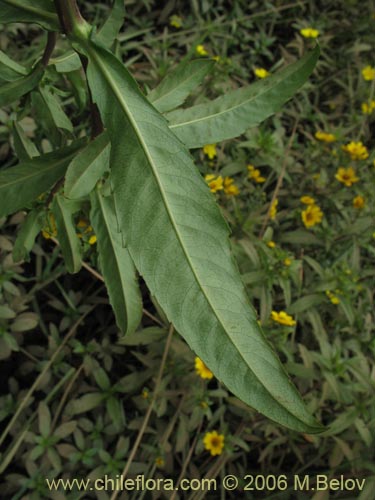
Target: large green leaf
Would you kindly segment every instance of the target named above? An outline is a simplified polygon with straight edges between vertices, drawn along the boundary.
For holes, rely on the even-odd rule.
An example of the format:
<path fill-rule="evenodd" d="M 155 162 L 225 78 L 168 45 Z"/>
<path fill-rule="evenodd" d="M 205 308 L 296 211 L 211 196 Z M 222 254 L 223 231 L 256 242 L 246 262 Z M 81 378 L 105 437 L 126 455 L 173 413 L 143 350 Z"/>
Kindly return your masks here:
<path fill-rule="evenodd" d="M 22 162 L 13 167 L 0 171 L 0 216 L 5 216 L 25 207 L 43 193 L 49 189 L 63 176 L 68 165 L 77 152 L 86 142 L 81 140 L 75 142 L 69 146 L 54 152 Z"/>
<path fill-rule="evenodd" d="M 102 134 L 89 143 L 82 151 L 80 151 L 70 164 L 66 172 L 64 190 L 65 194 L 68 198 L 75 199 L 87 196 L 94 188 L 97 182 L 109 168 L 109 157 L 110 147 L 108 135 L 105 133 Z"/>
<path fill-rule="evenodd" d="M 111 10 L 106 20 L 96 36 L 96 40 L 101 44 L 107 47 L 111 47 L 116 39 L 123 24 L 124 20 L 125 13 L 124 0 L 114 0 Z"/>
<path fill-rule="evenodd" d="M 96 235 L 101 269 L 103 274 L 108 291 L 110 302 L 115 313 L 117 324 L 121 331 L 125 334 L 134 332 L 140 322 L 142 315 L 142 301 L 134 265 L 127 248 L 123 247 L 121 234 L 118 230 L 118 225 L 112 196 L 104 197 L 99 187 L 98 188 L 91 193 L 91 207 L 90 219 Z"/>
<path fill-rule="evenodd" d="M 207 59 L 192 60 L 194 61 L 180 63 L 175 70 L 170 73 L 162 80 L 158 86 L 149 93 L 147 97 L 156 109 L 160 112 L 166 112 L 176 108 L 181 105 L 192 91 L 201 83 L 203 79 L 210 71 L 214 65 L 214 61 Z"/>
<path fill-rule="evenodd" d="M 0 88 L 0 106 L 10 105 L 13 101 L 17 100 L 37 86 L 38 83 L 42 77 L 44 71 L 41 65 L 37 65 L 28 75 L 24 76 L 13 81 L 10 81 L 4 84 Z"/>
<path fill-rule="evenodd" d="M 249 302 L 235 262 L 231 254 L 228 236 L 228 228 L 212 195 L 195 166 L 189 153 L 169 129 L 165 120 L 148 102 L 127 70 L 113 54 L 87 40 L 81 40 L 89 57 L 88 79 L 94 101 L 98 106 L 111 141 L 111 179 L 117 214 L 123 239 L 136 266 L 167 315 L 195 352 L 233 393 L 265 415 L 286 426 L 301 431 L 316 432 L 322 429 L 305 407 L 301 398 L 258 326 L 255 312 Z"/>
<path fill-rule="evenodd" d="M 49 30 L 55 31 L 59 31 L 59 25 L 58 18 L 55 12 L 54 6 L 52 0 L 0 0 L 0 23 L 10 23 L 14 22 L 27 23 L 36 23 Z"/>
<path fill-rule="evenodd" d="M 249 86 L 232 91 L 212 101 L 183 110 L 177 110 L 165 115 L 170 124 L 170 128 L 188 148 L 195 148 L 239 136 L 247 129 L 258 125 L 267 118 L 279 110 L 284 103 L 292 97 L 295 93 L 306 81 L 312 72 L 319 56 L 319 48 L 317 45 L 314 50 L 308 53 L 298 61 L 294 63 L 277 73 L 263 80 L 257 82 Z"/>
<path fill-rule="evenodd" d="M 52 212 L 55 218 L 57 233 L 57 237 L 61 248 L 65 263 L 66 268 L 69 273 L 77 273 L 80 269 L 82 264 L 81 249 L 81 244 L 76 232 L 76 228 L 73 219 L 74 205 L 61 194 L 54 195 L 52 206 Z"/>

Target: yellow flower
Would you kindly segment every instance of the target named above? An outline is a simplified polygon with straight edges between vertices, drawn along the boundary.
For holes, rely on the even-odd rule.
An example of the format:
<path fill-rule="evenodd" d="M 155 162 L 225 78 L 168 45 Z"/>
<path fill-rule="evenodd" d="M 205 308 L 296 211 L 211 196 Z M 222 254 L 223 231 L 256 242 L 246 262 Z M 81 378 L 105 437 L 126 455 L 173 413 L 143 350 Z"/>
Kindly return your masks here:
<path fill-rule="evenodd" d="M 304 28 L 300 30 L 300 33 L 303 37 L 308 38 L 316 38 L 319 36 L 320 32 L 316 29 L 309 27 L 308 28 Z"/>
<path fill-rule="evenodd" d="M 351 142 L 344 146 L 342 146 L 342 150 L 348 153 L 350 156 L 352 160 L 364 160 L 368 158 L 369 154 L 367 149 L 366 146 L 364 146 L 362 142 L 357 142 L 351 141 Z"/>
<path fill-rule="evenodd" d="M 212 193 L 216 193 L 217 191 L 222 190 L 224 189 L 223 184 L 223 180 L 222 176 L 216 176 L 212 174 L 208 174 L 204 177 Z"/>
<path fill-rule="evenodd" d="M 163 467 L 165 464 L 165 462 L 163 458 L 159 456 L 157 457 L 156 457 L 155 461 L 155 465 L 158 467 Z"/>
<path fill-rule="evenodd" d="M 352 184 L 359 181 L 359 179 L 356 175 L 355 171 L 353 167 L 350 167 L 346 168 L 340 167 L 337 171 L 335 178 L 340 182 L 344 184 L 348 187 L 352 186 Z"/>
<path fill-rule="evenodd" d="M 55 218 L 53 214 L 49 212 L 47 219 L 47 226 L 45 226 L 42 230 L 42 235 L 45 239 L 49 239 L 57 236 L 57 228 Z"/>
<path fill-rule="evenodd" d="M 315 138 L 320 141 L 330 143 L 336 141 L 336 137 L 335 135 L 331 133 L 327 133 L 319 130 L 315 132 Z"/>
<path fill-rule="evenodd" d="M 214 144 L 208 144 L 203 147 L 203 151 L 206 156 L 211 160 L 215 158 L 217 155 L 216 145 Z"/>
<path fill-rule="evenodd" d="M 213 60 L 217 62 L 220 62 L 221 60 L 220 56 L 218 55 L 214 56 L 213 55 L 212 60 Z"/>
<path fill-rule="evenodd" d="M 307 196 L 302 196 L 300 199 L 301 203 L 305 204 L 306 205 L 311 205 L 315 204 L 315 199 L 311 197 L 306 195 Z"/>
<path fill-rule="evenodd" d="M 363 79 L 367 81 L 371 81 L 375 79 L 375 68 L 371 67 L 370 64 L 362 69 L 362 75 Z"/>
<path fill-rule="evenodd" d="M 365 199 L 360 194 L 353 199 L 353 207 L 357 209 L 361 209 L 364 207 L 365 203 Z"/>
<path fill-rule="evenodd" d="M 88 221 L 84 220 L 85 219 L 80 219 L 77 224 L 77 227 L 80 228 L 87 228 L 88 224 L 89 225 Z"/>
<path fill-rule="evenodd" d="M 195 370 L 196 372 L 201 378 L 209 380 L 213 378 L 213 374 L 205 364 L 199 357 L 195 357 Z"/>
<path fill-rule="evenodd" d="M 275 242 L 271 240 L 272 241 L 267 242 L 267 246 L 270 248 L 274 248 L 276 247 L 276 243 Z"/>
<path fill-rule="evenodd" d="M 288 258 L 285 258 L 283 262 L 285 266 L 289 267 L 291 265 L 292 261 L 291 259 L 287 257 Z"/>
<path fill-rule="evenodd" d="M 170 26 L 171 26 L 178 29 L 182 27 L 182 19 L 180 16 L 176 15 L 172 15 L 171 17 L 170 15 L 169 22 Z"/>
<path fill-rule="evenodd" d="M 269 216 L 271 220 L 274 220 L 276 216 L 277 212 L 277 209 L 278 201 L 276 198 L 271 204 L 271 205 L 269 209 Z"/>
<path fill-rule="evenodd" d="M 197 45 L 195 49 L 196 53 L 200 56 L 207 56 L 208 54 L 207 50 L 205 49 L 204 45 Z"/>
<path fill-rule="evenodd" d="M 271 75 L 270 74 L 266 69 L 262 68 L 255 68 L 254 71 L 255 76 L 262 79 L 267 77 Z"/>
<path fill-rule="evenodd" d="M 318 205 L 308 205 L 306 209 L 301 213 L 303 224 L 304 222 L 305 227 L 312 227 L 315 225 L 320 223 L 323 217 L 323 213 Z"/>
<path fill-rule="evenodd" d="M 238 188 L 234 183 L 234 179 L 230 177 L 226 177 L 225 176 L 223 185 L 224 187 L 224 191 L 227 196 L 235 196 L 239 195 L 240 192 Z"/>
<path fill-rule="evenodd" d="M 252 165 L 250 163 L 247 167 L 249 173 L 248 177 L 253 180 L 257 183 L 261 183 L 265 182 L 266 178 L 262 177 L 259 169 L 257 169 Z"/>
<path fill-rule="evenodd" d="M 209 451 L 212 456 L 220 455 L 222 453 L 224 446 L 224 439 L 225 439 L 223 434 L 218 434 L 217 430 L 211 432 L 207 432 L 204 437 L 203 440 L 204 445 L 205 449 Z"/>
<path fill-rule="evenodd" d="M 330 299 L 331 303 L 336 305 L 340 303 L 340 299 L 334 294 L 328 290 L 325 292 L 328 298 Z"/>
<path fill-rule="evenodd" d="M 144 399 L 148 399 L 149 397 L 149 390 L 146 388 L 145 387 L 142 391 L 141 396 Z"/>
<path fill-rule="evenodd" d="M 371 100 L 369 103 L 365 102 L 361 104 L 362 113 L 365 114 L 371 114 L 375 109 L 375 100 Z"/>
<path fill-rule="evenodd" d="M 90 245 L 94 245 L 97 241 L 97 239 L 96 235 L 92 235 L 89 239 L 88 242 Z"/>
<path fill-rule="evenodd" d="M 271 315 L 272 320 L 280 324 L 287 326 L 294 326 L 296 323 L 292 316 L 289 315 L 284 311 L 277 312 L 272 310 Z"/>

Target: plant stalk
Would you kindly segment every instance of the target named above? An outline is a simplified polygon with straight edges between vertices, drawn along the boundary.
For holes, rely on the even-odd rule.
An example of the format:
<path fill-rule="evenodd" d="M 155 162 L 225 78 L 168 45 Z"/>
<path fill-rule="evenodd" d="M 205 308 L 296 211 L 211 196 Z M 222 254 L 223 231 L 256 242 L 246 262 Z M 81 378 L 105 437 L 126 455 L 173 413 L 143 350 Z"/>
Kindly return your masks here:
<path fill-rule="evenodd" d="M 67 35 L 76 34 L 76 35 L 80 33 L 82 27 L 88 26 L 81 14 L 76 0 L 54 0 L 55 5 L 56 9 L 63 32 Z"/>

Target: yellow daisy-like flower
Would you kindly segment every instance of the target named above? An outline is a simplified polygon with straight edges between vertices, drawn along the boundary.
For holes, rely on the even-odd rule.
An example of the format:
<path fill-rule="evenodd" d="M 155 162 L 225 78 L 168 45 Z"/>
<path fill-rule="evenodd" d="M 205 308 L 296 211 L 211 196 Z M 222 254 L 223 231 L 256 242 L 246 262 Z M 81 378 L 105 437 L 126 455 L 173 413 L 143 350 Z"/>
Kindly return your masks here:
<path fill-rule="evenodd" d="M 276 198 L 272 203 L 269 209 L 269 216 L 271 220 L 274 220 L 276 216 L 277 212 L 278 201 Z"/>
<path fill-rule="evenodd" d="M 327 292 L 325 292 L 328 298 L 330 299 L 331 303 L 336 305 L 340 303 L 340 300 L 335 294 L 328 290 L 325 291 Z"/>
<path fill-rule="evenodd" d="M 345 167 L 340 167 L 335 175 L 335 178 L 340 182 L 344 184 L 348 187 L 352 186 L 354 183 L 359 181 L 359 177 L 356 176 L 356 173 L 353 167 L 343 168 Z"/>
<path fill-rule="evenodd" d="M 318 30 L 310 27 L 308 27 L 300 30 L 300 34 L 305 38 L 312 38 L 314 39 L 318 37 L 320 33 Z"/>
<path fill-rule="evenodd" d="M 303 223 L 304 223 L 305 227 L 312 227 L 320 223 L 323 217 L 323 213 L 318 205 L 308 205 L 306 209 L 304 211 L 303 210 L 301 215 Z"/>
<path fill-rule="evenodd" d="M 203 147 L 203 151 L 206 156 L 211 160 L 215 158 L 217 155 L 217 153 L 216 144 L 208 144 Z"/>
<path fill-rule="evenodd" d="M 180 16 L 176 15 L 171 15 L 169 19 L 169 25 L 173 27 L 178 29 L 182 27 L 182 19 Z"/>
<path fill-rule="evenodd" d="M 222 190 L 224 189 L 222 176 L 216 176 L 213 174 L 208 174 L 204 177 L 212 193 L 216 193 L 217 191 Z"/>
<path fill-rule="evenodd" d="M 305 204 L 306 205 L 311 205 L 315 204 L 315 199 L 313 197 L 305 195 L 300 198 L 301 203 Z"/>
<path fill-rule="evenodd" d="M 369 103 L 365 102 L 361 104 L 361 109 L 363 114 L 371 114 L 375 109 L 375 100 L 371 100 Z"/>
<path fill-rule="evenodd" d="M 235 196 L 239 195 L 240 192 L 238 187 L 234 184 L 234 179 L 230 177 L 225 177 L 224 180 L 223 184 L 224 188 L 224 191 L 227 196 Z"/>
<path fill-rule="evenodd" d="M 88 242 L 90 245 L 94 245 L 97 241 L 97 239 L 96 235 L 91 235 L 88 241 Z"/>
<path fill-rule="evenodd" d="M 204 437 L 203 440 L 204 445 L 205 449 L 209 451 L 212 456 L 220 455 L 222 453 L 224 446 L 224 442 L 225 438 L 223 434 L 219 434 L 216 430 L 211 432 L 207 432 Z"/>
<path fill-rule="evenodd" d="M 55 218 L 53 214 L 49 212 L 48 219 L 48 225 L 43 228 L 42 231 L 42 235 L 45 239 L 49 239 L 57 236 L 57 228 Z"/>
<path fill-rule="evenodd" d="M 249 164 L 247 167 L 249 173 L 248 177 L 252 180 L 257 183 L 264 183 L 266 180 L 266 178 L 262 176 L 260 170 L 255 168 L 253 165 Z"/>
<path fill-rule="evenodd" d="M 165 464 L 165 462 L 163 458 L 159 456 L 157 457 L 156 457 L 155 461 L 155 465 L 158 467 L 163 467 Z"/>
<path fill-rule="evenodd" d="M 271 240 L 272 241 L 268 241 L 267 244 L 267 246 L 270 248 L 274 248 L 276 247 L 276 243 L 275 242 Z"/>
<path fill-rule="evenodd" d="M 285 266 L 289 267 L 292 263 L 292 260 L 291 259 L 287 257 L 288 258 L 285 258 L 283 262 Z"/>
<path fill-rule="evenodd" d="M 271 315 L 271 319 L 276 322 L 283 325 L 288 326 L 292 326 L 296 325 L 296 321 L 294 320 L 292 316 L 288 315 L 285 311 L 281 311 L 277 312 L 272 310 Z"/>
<path fill-rule="evenodd" d="M 196 372 L 201 378 L 209 380 L 213 378 L 213 374 L 205 364 L 199 357 L 195 357 L 195 370 Z"/>
<path fill-rule="evenodd" d="M 204 45 L 197 45 L 195 49 L 197 55 L 202 56 L 207 56 L 208 54 L 207 50 L 205 49 Z"/>
<path fill-rule="evenodd" d="M 365 205 L 365 200 L 363 196 L 359 195 L 353 199 L 353 207 L 357 209 L 362 209 Z"/>
<path fill-rule="evenodd" d="M 335 135 L 331 133 L 327 133 L 323 131 L 319 130 L 315 132 L 315 138 L 320 141 L 330 143 L 336 141 L 336 137 Z"/>
<path fill-rule="evenodd" d="M 348 153 L 350 156 L 352 160 L 364 160 L 368 158 L 369 154 L 367 148 L 361 141 L 357 142 L 352 141 L 346 145 L 342 146 L 342 150 Z"/>
<path fill-rule="evenodd" d="M 255 68 L 254 71 L 255 76 L 262 79 L 267 77 L 270 76 L 270 72 L 263 68 Z"/>
<path fill-rule="evenodd" d="M 365 67 L 361 71 L 363 79 L 366 81 L 371 81 L 375 79 L 375 68 L 373 68 L 373 67 L 369 65 Z"/>

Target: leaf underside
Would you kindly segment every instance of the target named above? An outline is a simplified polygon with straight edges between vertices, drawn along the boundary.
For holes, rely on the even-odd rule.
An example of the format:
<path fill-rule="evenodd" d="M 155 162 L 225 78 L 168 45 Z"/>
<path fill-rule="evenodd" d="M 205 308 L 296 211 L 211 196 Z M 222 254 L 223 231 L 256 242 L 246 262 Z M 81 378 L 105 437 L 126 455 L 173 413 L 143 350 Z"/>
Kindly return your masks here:
<path fill-rule="evenodd" d="M 166 121 L 149 103 L 123 65 L 109 52 L 91 41 L 85 41 L 85 50 L 89 58 L 88 79 L 93 97 L 98 106 L 111 141 L 111 180 L 117 215 L 123 239 L 136 266 L 167 315 L 192 348 L 235 395 L 270 418 L 292 429 L 308 432 L 316 432 L 322 429 L 305 408 L 302 400 L 258 326 L 255 313 L 249 302 L 236 265 L 230 251 L 228 228 L 210 192 L 195 166 L 189 152 L 169 129 Z"/>
<path fill-rule="evenodd" d="M 53 2 L 49 0 L 0 0 L 0 23 L 4 23 L 4 24 L 16 22 L 29 23 L 35 23 L 40 25 L 46 29 L 54 31 L 58 31 L 60 28 L 57 15 L 54 8 Z"/>

